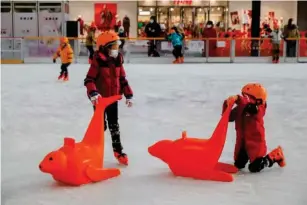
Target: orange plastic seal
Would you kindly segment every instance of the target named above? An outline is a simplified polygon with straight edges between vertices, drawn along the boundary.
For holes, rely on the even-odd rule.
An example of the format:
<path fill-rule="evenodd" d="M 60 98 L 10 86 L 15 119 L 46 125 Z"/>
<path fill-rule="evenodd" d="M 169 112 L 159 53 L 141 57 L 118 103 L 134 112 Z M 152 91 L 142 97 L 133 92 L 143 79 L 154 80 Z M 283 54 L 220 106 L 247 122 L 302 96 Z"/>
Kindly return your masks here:
<path fill-rule="evenodd" d="M 74 185 L 76 186 L 93 182 L 97 182 L 121 175 L 120 174 L 120 170 L 115 168 L 106 169 L 103 167 L 104 151 L 104 112 L 106 107 L 116 101 L 121 99 L 120 95 L 107 98 L 100 98 L 93 116 L 89 124 L 88 128 L 82 141 L 76 144 L 74 138 L 64 138 L 64 146 L 55 151 L 48 153 L 39 165 L 40 170 L 45 173 L 51 174 L 54 180 L 70 185 Z"/>
<path fill-rule="evenodd" d="M 209 180 L 227 182 L 233 181 L 233 176 L 230 174 L 238 172 L 237 168 L 230 164 L 222 163 L 218 162 L 225 144 L 228 126 L 228 121 L 231 110 L 235 102 L 231 102 L 225 111 L 212 135 L 211 139 L 200 139 L 187 137 L 185 130 L 182 134 L 182 138 L 174 141 L 170 140 L 164 140 L 160 141 L 148 148 L 148 152 L 153 156 L 158 158 L 167 163 L 174 175 L 183 177 L 187 177 L 204 180 Z"/>

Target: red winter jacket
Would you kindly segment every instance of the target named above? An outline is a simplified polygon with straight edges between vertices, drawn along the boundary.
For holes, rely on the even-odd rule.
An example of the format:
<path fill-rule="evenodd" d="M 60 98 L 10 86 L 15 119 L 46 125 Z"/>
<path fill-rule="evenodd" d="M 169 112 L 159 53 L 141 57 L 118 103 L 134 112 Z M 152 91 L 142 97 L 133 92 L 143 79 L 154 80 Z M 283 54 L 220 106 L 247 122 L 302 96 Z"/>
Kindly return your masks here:
<path fill-rule="evenodd" d="M 215 28 L 211 27 L 212 28 L 205 28 L 203 31 L 203 35 L 202 33 L 203 38 L 217 38 L 217 32 Z M 209 52 L 208 56 L 211 57 L 215 57 L 216 55 L 216 49 L 217 39 L 209 39 Z M 206 48 L 206 40 L 205 43 L 204 52 L 205 54 Z"/>
<path fill-rule="evenodd" d="M 123 65 L 123 57 L 120 53 L 117 58 L 108 57 L 96 51 L 94 54 L 92 63 L 90 67 L 86 77 L 84 81 L 84 85 L 86 86 L 87 90 L 87 94 L 89 95 L 93 92 L 98 91 L 102 97 L 107 97 L 124 94 L 127 100 L 133 97 L 133 92 L 128 83 Z"/>
<path fill-rule="evenodd" d="M 250 162 L 253 162 L 257 158 L 265 156 L 267 152 L 267 148 L 266 144 L 265 135 L 264 120 L 263 120 L 266 110 L 267 105 L 258 105 L 258 113 L 254 115 L 250 115 L 243 112 L 244 109 L 249 102 L 248 102 L 247 98 L 240 96 L 237 102 L 237 106 L 232 111 L 230 115 L 230 121 L 235 121 L 236 137 L 236 142 L 234 155 L 234 159 L 236 160 L 241 148 L 244 148 L 249 156 Z"/>

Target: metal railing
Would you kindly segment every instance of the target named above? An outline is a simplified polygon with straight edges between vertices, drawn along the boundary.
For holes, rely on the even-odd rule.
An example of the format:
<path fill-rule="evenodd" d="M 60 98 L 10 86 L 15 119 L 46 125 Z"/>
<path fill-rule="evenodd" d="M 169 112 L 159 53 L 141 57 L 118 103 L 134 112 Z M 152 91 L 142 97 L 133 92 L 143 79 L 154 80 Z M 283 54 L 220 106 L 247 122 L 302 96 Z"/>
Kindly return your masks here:
<path fill-rule="evenodd" d="M 183 47 L 183 51 L 185 58 L 185 62 L 190 63 L 197 63 L 226 62 L 230 63 L 243 62 L 271 62 L 272 48 L 271 39 L 261 38 L 243 38 L 239 39 L 225 38 L 214 38 L 210 39 L 185 39 Z M 59 45 L 59 37 L 26 37 L 24 38 L 1 38 L 1 47 L 2 51 L 1 62 L 11 60 L 18 60 L 27 63 L 52 63 L 51 57 Z M 150 63 L 154 61 L 148 55 L 148 48 L 150 40 L 155 46 L 161 58 L 155 58 L 154 63 L 169 63 L 173 60 L 171 43 L 163 38 L 130 38 L 125 40 L 124 48 L 122 51 L 124 54 L 126 63 Z M 303 62 L 307 62 L 307 38 L 289 39 L 295 41 L 294 48 L 287 47 L 287 43 L 281 40 L 280 45 L 280 62 L 291 62 L 296 63 Z M 70 43 L 73 48 L 75 56 L 74 63 L 86 63 L 89 55 L 86 47 L 84 38 L 69 38 Z M 258 57 L 252 57 L 251 55 L 253 45 L 258 51 Z M 288 52 L 291 50 L 292 54 Z"/>

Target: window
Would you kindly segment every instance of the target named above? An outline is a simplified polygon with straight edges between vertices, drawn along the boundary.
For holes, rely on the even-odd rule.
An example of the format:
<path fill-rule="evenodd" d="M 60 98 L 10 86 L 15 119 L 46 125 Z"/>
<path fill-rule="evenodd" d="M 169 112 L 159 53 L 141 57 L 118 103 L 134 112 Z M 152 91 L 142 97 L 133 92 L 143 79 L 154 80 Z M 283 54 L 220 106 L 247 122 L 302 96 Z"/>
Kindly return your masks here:
<path fill-rule="evenodd" d="M 49 13 L 61 13 L 62 9 L 62 4 L 60 3 L 39 3 L 39 9 L 40 11 L 47 10 L 48 10 Z"/>
<path fill-rule="evenodd" d="M 150 16 L 157 16 L 157 21 L 160 25 L 164 25 L 167 29 L 174 25 L 182 25 L 187 31 L 191 28 L 198 27 L 202 28 L 205 23 L 209 20 L 213 21 L 214 25 L 218 27 L 223 30 L 225 29 L 228 21 L 228 1 L 222 1 L 184 0 L 158 0 L 156 1 L 149 0 L 138 2 L 138 27 L 139 35 L 145 29 L 143 29 L 150 18 Z"/>
<path fill-rule="evenodd" d="M 11 3 L 9 2 L 1 2 L 1 13 L 7 13 L 11 12 Z"/>
<path fill-rule="evenodd" d="M 25 3 L 14 3 L 14 11 L 18 13 L 35 13 L 37 10 L 37 4 L 35 3 L 29 3 L 23 2 Z"/>

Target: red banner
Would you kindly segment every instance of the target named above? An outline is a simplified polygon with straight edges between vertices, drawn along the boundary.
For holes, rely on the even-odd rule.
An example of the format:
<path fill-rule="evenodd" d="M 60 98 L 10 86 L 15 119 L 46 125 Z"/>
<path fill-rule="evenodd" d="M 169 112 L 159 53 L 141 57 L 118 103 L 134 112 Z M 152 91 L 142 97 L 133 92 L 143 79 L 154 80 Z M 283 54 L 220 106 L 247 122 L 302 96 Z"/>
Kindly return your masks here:
<path fill-rule="evenodd" d="M 115 24 L 116 24 L 117 6 L 117 4 L 111 3 L 95 3 L 94 9 L 95 11 L 95 15 L 94 17 L 97 28 L 103 31 L 111 29 L 113 29 Z"/>
<path fill-rule="evenodd" d="M 174 4 L 177 5 L 192 5 L 193 1 L 194 0 L 174 0 Z"/>

